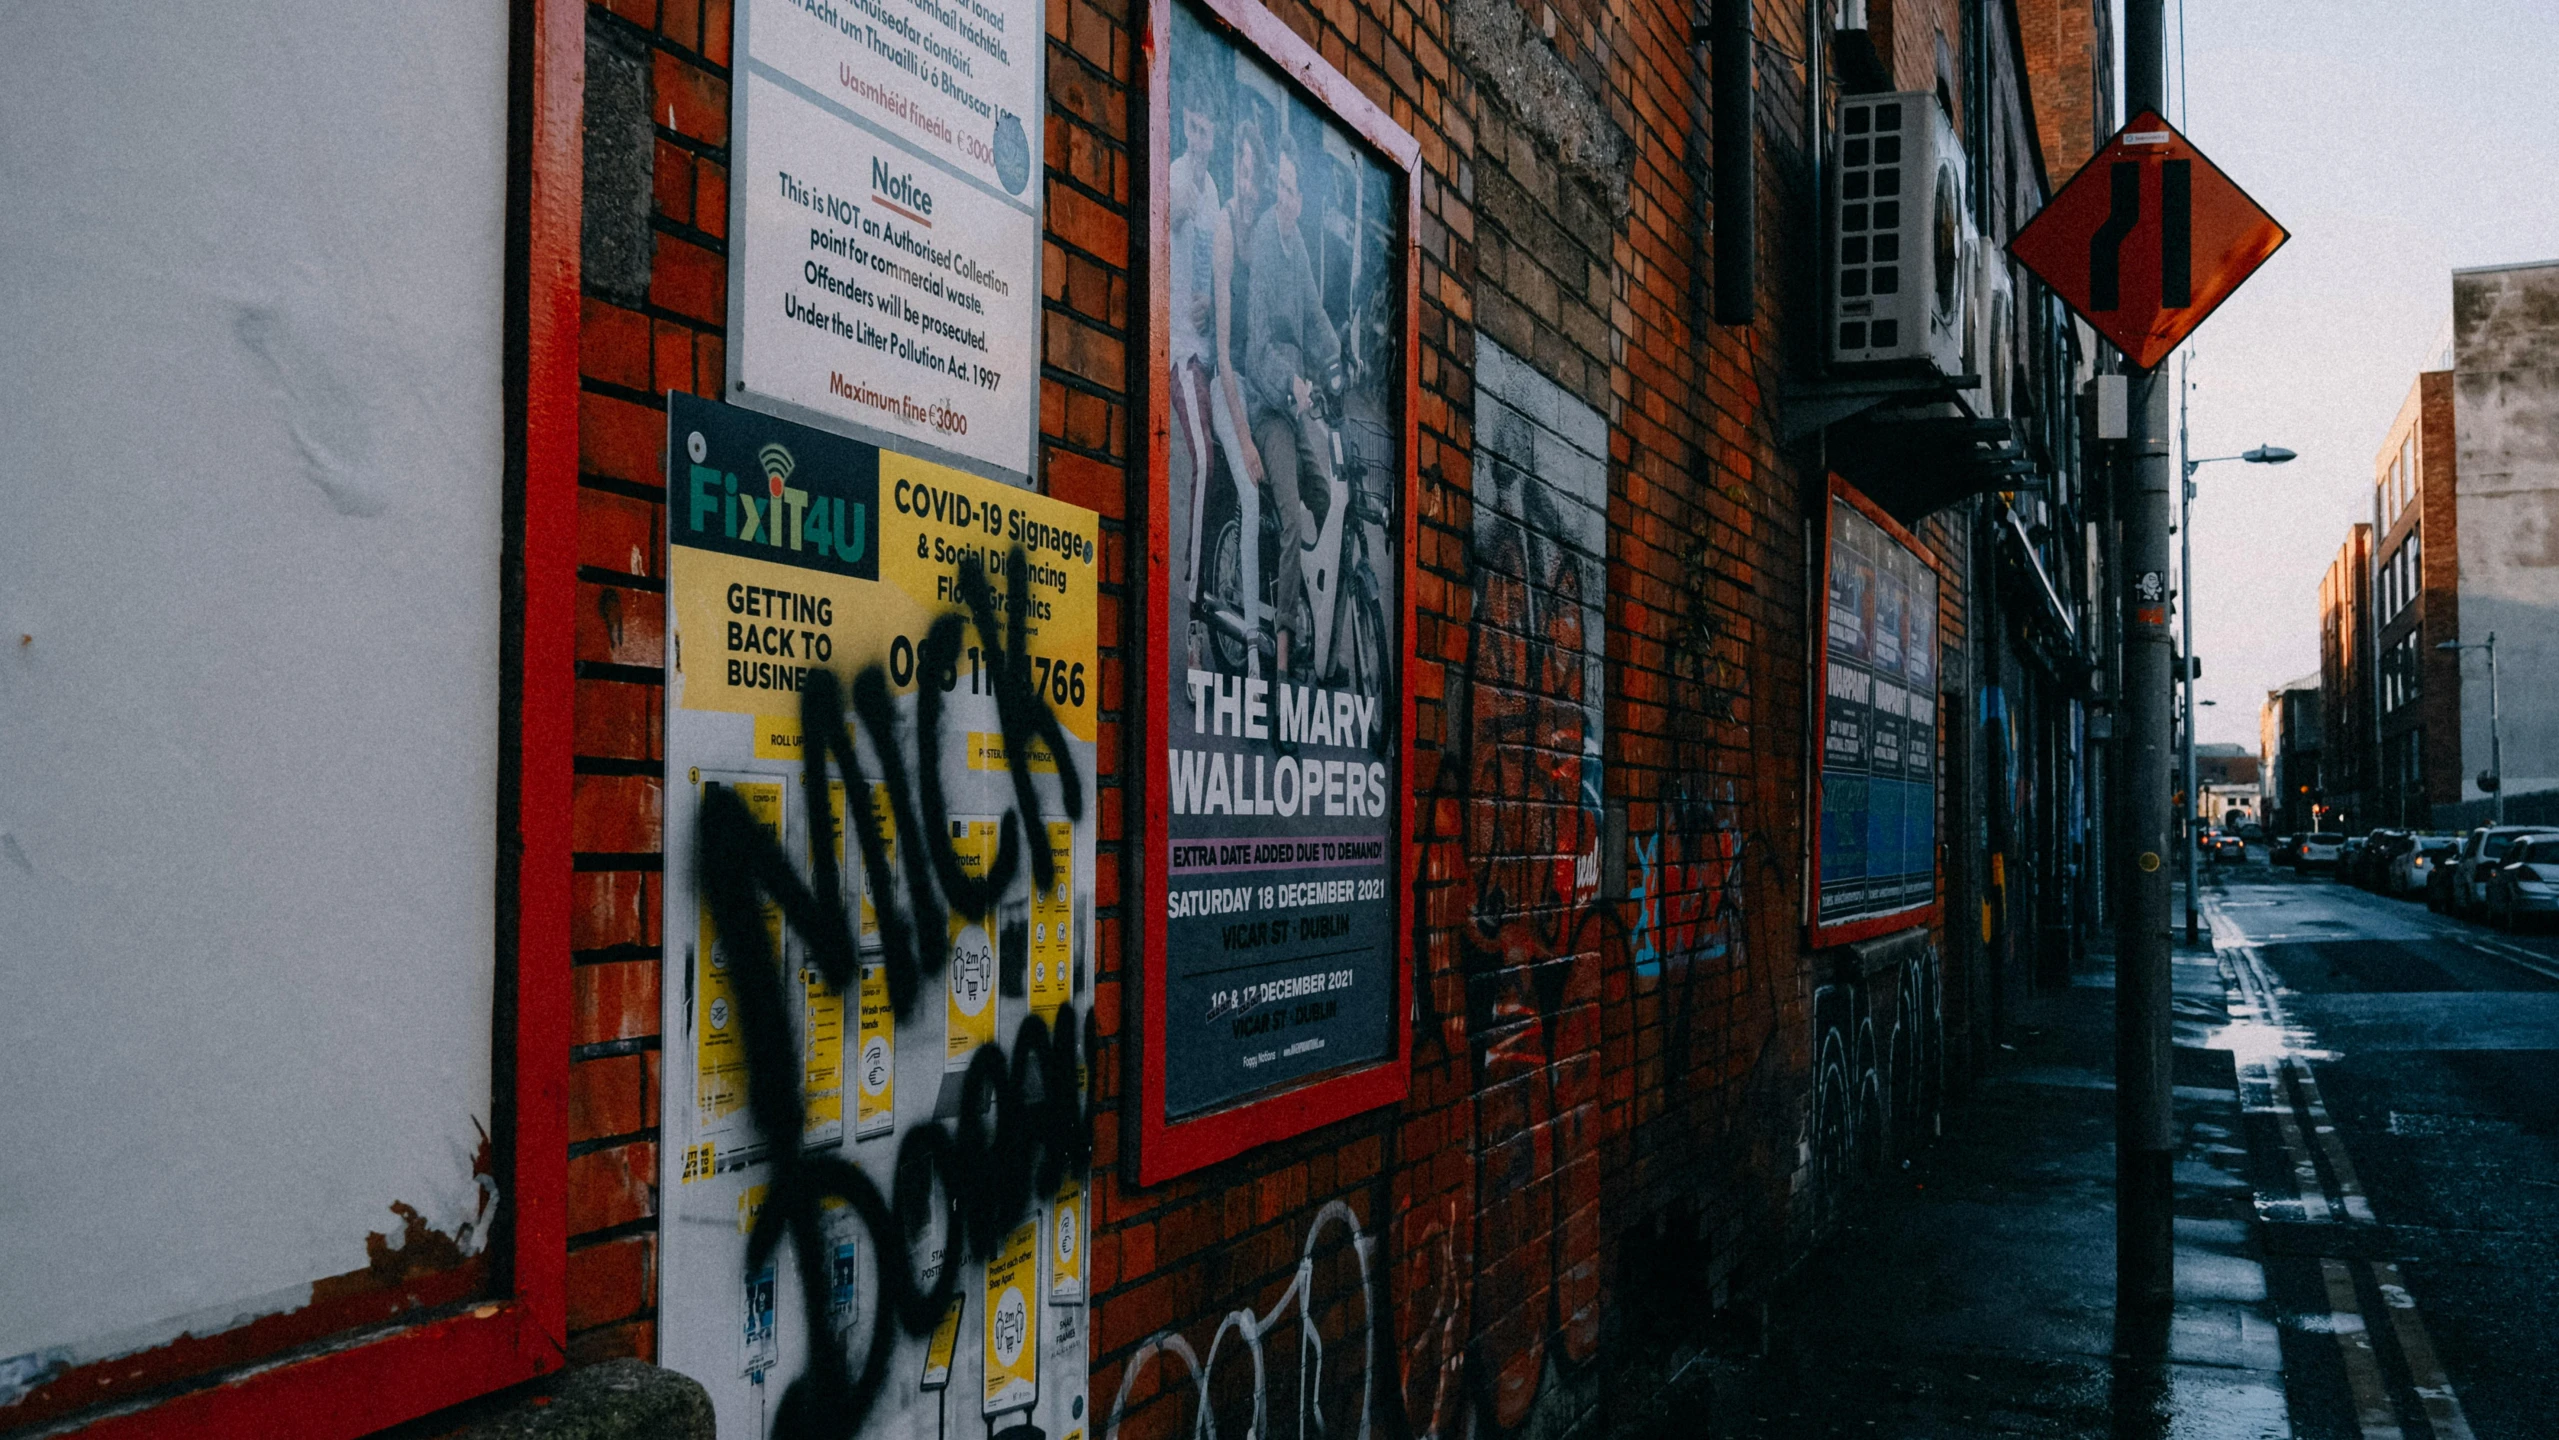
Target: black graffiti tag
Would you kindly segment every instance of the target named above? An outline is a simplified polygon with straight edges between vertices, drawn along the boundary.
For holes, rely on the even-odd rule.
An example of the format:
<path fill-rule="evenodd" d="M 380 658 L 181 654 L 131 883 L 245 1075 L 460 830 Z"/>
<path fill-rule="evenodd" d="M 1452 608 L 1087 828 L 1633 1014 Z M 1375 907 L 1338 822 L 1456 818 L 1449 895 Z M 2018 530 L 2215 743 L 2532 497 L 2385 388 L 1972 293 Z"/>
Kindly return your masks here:
<path fill-rule="evenodd" d="M 1079 1080 L 1089 1021 L 1067 1005 L 1054 1025 L 1026 1016 L 1009 1049 L 982 1047 L 966 1070 L 956 1130 L 928 1120 L 905 1131 L 894 1166 L 893 1197 L 840 1154 L 802 1154 L 805 1108 L 799 1056 L 780 959 L 760 918 L 774 904 L 827 985 L 843 993 L 858 975 L 858 949 L 836 869 L 829 771 L 843 779 L 851 826 L 878 922 L 893 1011 L 902 1019 L 949 961 L 948 915 L 985 920 L 1020 862 L 1023 829 L 1044 842 L 1030 846 L 1034 884 L 1054 884 L 1039 796 L 1027 769 L 1035 740 L 1056 756 L 1065 818 L 1081 819 L 1085 797 L 1057 717 L 1030 683 L 1023 606 L 1016 603 L 1000 628 L 984 567 L 972 557 L 959 567 L 959 593 L 968 613 L 944 615 L 926 636 L 911 765 L 898 744 L 887 676 L 874 664 L 853 679 L 853 713 L 878 762 L 896 833 L 910 838 L 892 868 L 889 843 L 871 803 L 836 676 L 811 670 L 801 704 L 810 856 L 805 880 L 778 841 L 727 786 L 706 785 L 695 838 L 697 888 L 729 965 L 748 1063 L 748 1115 L 771 1153 L 765 1199 L 749 1238 L 745 1274 L 759 1274 L 786 1238 L 794 1251 L 809 1341 L 809 1368 L 785 1388 L 774 1431 L 786 1440 L 841 1440 L 856 1433 L 882 1387 L 898 1333 L 928 1334 L 952 1301 L 964 1260 L 990 1258 L 1038 1197 L 1089 1167 L 1093 1116 Z M 998 857 L 983 876 L 968 876 L 951 844 L 942 784 L 941 695 L 931 679 L 950 667 L 972 625 L 995 678 L 997 707 L 1017 808 L 1003 818 Z M 829 1202 L 847 1205 L 866 1234 L 879 1277 L 859 1371 L 830 1326 Z M 949 1237 L 941 1263 L 927 1276 L 913 1263 L 910 1240 L 936 1229 Z M 1006 564 L 1009 597 L 1025 594 L 1027 561 L 1017 546 Z"/>

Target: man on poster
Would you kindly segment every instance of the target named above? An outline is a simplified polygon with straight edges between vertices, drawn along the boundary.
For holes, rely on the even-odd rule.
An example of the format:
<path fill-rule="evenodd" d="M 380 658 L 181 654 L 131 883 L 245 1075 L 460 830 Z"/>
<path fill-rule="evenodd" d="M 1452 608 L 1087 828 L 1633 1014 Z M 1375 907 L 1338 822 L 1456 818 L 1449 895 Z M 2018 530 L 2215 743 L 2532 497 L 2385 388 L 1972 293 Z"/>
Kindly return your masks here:
<path fill-rule="evenodd" d="M 1300 225 L 1303 203 L 1296 159 L 1284 145 L 1275 156 L 1273 199 L 1249 240 L 1251 283 L 1245 365 L 1253 412 L 1253 443 L 1268 468 L 1283 522 L 1279 584 L 1280 623 L 1286 625 L 1294 608 L 1287 603 L 1302 587 L 1300 556 L 1317 535 L 1318 523 L 1305 498 L 1309 486 L 1322 495 L 1331 465 L 1330 431 L 1316 412 L 1316 385 L 1340 362 L 1340 337 L 1324 308 Z M 1312 644 L 1313 636 L 1295 635 L 1286 645 Z"/>

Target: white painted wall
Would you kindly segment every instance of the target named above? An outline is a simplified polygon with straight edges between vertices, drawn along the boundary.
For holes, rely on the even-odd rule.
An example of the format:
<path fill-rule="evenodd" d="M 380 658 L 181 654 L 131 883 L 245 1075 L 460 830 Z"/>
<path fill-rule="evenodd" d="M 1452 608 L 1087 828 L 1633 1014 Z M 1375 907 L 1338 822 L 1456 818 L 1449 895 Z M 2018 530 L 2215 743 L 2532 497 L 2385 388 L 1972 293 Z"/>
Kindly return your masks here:
<path fill-rule="evenodd" d="M 425 6 L 340 0 L 185 0 L 153 6 L 0 4 L 0 565 L 0 1404 L 46 1364 L 83 1362 L 306 1302 L 312 1280 L 365 1267 L 367 1232 L 399 1233 L 394 1200 L 450 1230 L 478 1210 L 470 1164 L 489 1113 L 496 837 L 506 5 L 495 0 Z"/>
<path fill-rule="evenodd" d="M 2476 645 L 2495 632 L 2505 791 L 2510 795 L 2559 789 L 2559 261 L 2453 273 L 2460 640 Z M 2491 766 L 2488 672 L 2484 654 L 2462 654 L 2463 798 L 2484 798 L 2476 778 Z"/>

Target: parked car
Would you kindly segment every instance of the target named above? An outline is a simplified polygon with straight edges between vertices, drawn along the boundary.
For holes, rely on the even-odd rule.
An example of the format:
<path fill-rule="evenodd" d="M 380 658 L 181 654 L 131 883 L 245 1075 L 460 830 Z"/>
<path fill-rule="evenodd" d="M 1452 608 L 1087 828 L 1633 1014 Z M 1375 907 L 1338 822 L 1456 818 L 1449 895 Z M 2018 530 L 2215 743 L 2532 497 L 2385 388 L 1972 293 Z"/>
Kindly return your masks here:
<path fill-rule="evenodd" d="M 2450 883 L 2449 912 L 2464 916 L 2476 916 L 2484 911 L 2486 904 L 2486 887 L 2489 876 L 2505 859 L 2505 851 L 2519 838 L 2542 833 L 2540 827 L 2510 825 L 2475 828 L 2466 837 Z"/>
<path fill-rule="evenodd" d="M 2333 867 L 2335 878 L 2344 883 L 2353 883 L 2362 854 L 2368 842 L 2368 836 L 2350 836 L 2341 843 L 2336 861 Z"/>
<path fill-rule="evenodd" d="M 2465 837 L 2453 837 L 2453 847 L 2449 852 L 2435 858 L 2428 872 L 2425 891 L 2425 901 L 2429 909 L 2440 914 L 2451 914 L 2453 910 L 2454 882 L 2460 868 L 2462 851 L 2466 843 Z"/>
<path fill-rule="evenodd" d="M 2309 832 L 2300 837 L 2296 849 L 2295 867 L 2306 872 L 2315 869 L 2332 870 L 2338 866 L 2343 849 L 2349 843 L 2347 837 L 2339 832 Z"/>
<path fill-rule="evenodd" d="M 2412 833 L 2403 829 L 2387 828 L 2373 830 L 2365 838 L 2365 844 L 2357 855 L 2351 880 L 2360 887 L 2378 892 L 2386 889 L 2390 864 L 2414 842 Z"/>
<path fill-rule="evenodd" d="M 2301 835 L 2288 833 L 2277 837 L 2270 846 L 2269 859 L 2271 864 L 2288 867 L 2298 864 Z"/>
<path fill-rule="evenodd" d="M 2524 836 L 2509 843 L 2503 862 L 2490 872 L 2486 887 L 2486 909 L 2490 923 L 2500 928 L 2520 928 L 2524 923 L 2559 914 L 2559 835 L 2545 834 Z"/>
<path fill-rule="evenodd" d="M 2432 905 L 2431 883 L 2437 870 L 2458 852 L 2460 841 L 2454 837 L 2427 835 L 2412 837 L 2413 843 L 2397 855 L 2391 863 L 2386 891 L 2393 896 L 2426 898 Z"/>

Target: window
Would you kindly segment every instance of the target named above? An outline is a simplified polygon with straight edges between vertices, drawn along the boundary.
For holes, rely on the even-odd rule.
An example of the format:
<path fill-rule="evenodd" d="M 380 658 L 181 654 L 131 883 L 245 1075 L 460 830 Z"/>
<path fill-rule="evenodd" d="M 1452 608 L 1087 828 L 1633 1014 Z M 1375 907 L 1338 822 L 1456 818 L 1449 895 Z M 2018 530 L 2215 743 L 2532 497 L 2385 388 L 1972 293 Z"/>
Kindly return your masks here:
<path fill-rule="evenodd" d="M 2384 712 L 2394 712 L 2402 706 L 2419 698 L 2422 691 L 2419 636 L 2412 632 L 2393 644 L 2381 659 L 2381 684 Z"/>

